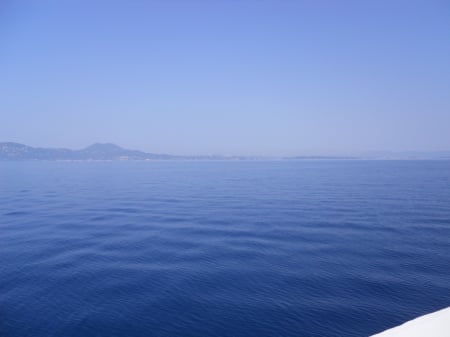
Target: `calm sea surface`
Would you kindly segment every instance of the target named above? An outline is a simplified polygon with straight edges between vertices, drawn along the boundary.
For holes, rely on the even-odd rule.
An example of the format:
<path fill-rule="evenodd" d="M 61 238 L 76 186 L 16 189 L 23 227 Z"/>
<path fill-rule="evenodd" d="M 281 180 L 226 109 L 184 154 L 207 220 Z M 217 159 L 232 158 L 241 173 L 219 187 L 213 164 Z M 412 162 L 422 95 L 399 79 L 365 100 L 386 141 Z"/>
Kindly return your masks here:
<path fill-rule="evenodd" d="M 0 337 L 55 336 L 73 337 L 114 336 L 250 337 L 281 336 L 342 337 L 367 336 L 412 318 L 450 305 L 450 161 L 328 161 L 162 162 L 44 162 L 0 163 Z"/>

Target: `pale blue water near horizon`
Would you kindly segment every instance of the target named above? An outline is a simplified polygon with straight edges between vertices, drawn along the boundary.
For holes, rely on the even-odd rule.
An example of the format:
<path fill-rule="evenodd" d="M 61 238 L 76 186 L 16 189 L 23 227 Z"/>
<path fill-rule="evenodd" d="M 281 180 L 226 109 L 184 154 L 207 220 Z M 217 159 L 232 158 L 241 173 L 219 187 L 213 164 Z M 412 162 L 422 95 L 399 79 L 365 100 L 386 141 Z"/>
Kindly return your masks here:
<path fill-rule="evenodd" d="M 83 336 L 179 336 L 191 337 L 233 336 L 275 336 L 348 337 L 367 336 L 421 315 L 450 305 L 450 161 L 200 161 L 172 162 L 0 162 L 0 337 Z"/>

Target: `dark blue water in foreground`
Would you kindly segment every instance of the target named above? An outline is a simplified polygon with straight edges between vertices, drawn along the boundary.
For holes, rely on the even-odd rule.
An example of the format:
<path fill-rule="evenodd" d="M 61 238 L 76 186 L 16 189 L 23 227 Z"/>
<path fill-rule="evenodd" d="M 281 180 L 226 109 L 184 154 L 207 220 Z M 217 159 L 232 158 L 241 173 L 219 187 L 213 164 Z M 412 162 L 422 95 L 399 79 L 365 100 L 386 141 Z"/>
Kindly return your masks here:
<path fill-rule="evenodd" d="M 142 162 L 66 163 L 62 162 L 0 163 L 0 337 L 162 336 L 207 337 L 219 336 L 240 337 L 290 336 L 339 337 L 366 336 L 415 317 L 450 305 L 450 161 L 275 161 L 271 162 Z"/>

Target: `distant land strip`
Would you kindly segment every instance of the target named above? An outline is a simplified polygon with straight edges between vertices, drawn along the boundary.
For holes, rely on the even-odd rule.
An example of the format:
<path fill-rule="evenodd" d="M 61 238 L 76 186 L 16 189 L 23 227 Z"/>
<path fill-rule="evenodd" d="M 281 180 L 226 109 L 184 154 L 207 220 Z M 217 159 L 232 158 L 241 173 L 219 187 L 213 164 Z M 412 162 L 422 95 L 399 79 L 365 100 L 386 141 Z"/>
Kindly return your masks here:
<path fill-rule="evenodd" d="M 362 160 L 360 159 L 379 160 L 450 160 L 450 151 L 430 152 L 404 152 L 400 153 L 390 152 L 369 152 L 360 156 L 319 156 L 315 155 L 303 156 L 279 157 L 249 156 L 225 156 L 219 155 L 189 156 L 149 153 L 141 151 L 125 149 L 113 143 L 96 143 L 80 150 L 74 150 L 62 148 L 45 148 L 33 147 L 18 143 L 12 142 L 0 142 L 0 161 L 24 161 L 28 160 L 59 161 L 128 161 L 173 160 L 268 160 L 272 159 L 283 160 Z"/>

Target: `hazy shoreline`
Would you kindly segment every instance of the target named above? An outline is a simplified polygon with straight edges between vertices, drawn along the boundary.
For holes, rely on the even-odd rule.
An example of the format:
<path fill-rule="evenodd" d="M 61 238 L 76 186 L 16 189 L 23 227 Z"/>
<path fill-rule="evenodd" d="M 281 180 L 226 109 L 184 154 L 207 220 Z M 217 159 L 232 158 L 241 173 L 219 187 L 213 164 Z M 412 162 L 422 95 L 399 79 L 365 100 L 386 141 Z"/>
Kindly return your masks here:
<path fill-rule="evenodd" d="M 406 152 L 402 153 L 386 152 L 376 152 L 352 156 L 312 155 L 282 156 L 232 155 L 178 155 L 155 153 L 151 153 L 135 150 L 126 149 L 111 143 L 96 143 L 85 148 L 77 150 L 73 150 L 64 148 L 40 148 L 12 142 L 4 142 L 0 144 L 0 161 L 67 161 L 71 162 L 90 161 L 153 161 L 158 160 L 189 161 L 193 160 L 198 161 L 244 161 L 267 160 L 297 161 L 312 160 L 450 160 L 450 151 L 430 152 Z"/>

